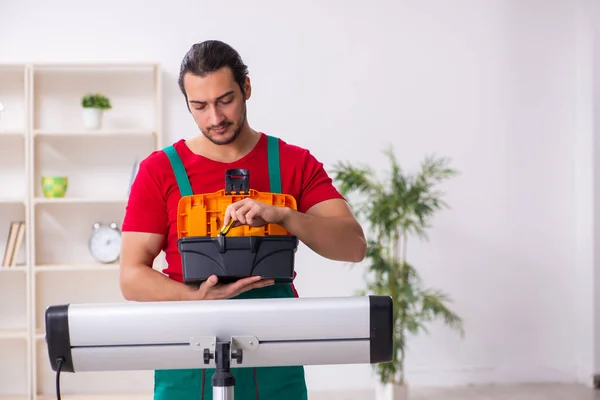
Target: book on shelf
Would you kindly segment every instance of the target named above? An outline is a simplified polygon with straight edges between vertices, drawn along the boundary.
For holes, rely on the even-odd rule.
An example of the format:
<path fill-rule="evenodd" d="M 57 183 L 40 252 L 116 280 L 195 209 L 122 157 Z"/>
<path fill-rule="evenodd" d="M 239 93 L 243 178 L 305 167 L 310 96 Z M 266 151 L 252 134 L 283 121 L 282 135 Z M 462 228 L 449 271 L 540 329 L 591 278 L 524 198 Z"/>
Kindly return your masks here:
<path fill-rule="evenodd" d="M 17 261 L 17 257 L 22 247 L 24 239 L 25 233 L 25 221 L 12 221 L 10 224 L 2 265 L 4 267 L 9 267 L 16 266 Z"/>

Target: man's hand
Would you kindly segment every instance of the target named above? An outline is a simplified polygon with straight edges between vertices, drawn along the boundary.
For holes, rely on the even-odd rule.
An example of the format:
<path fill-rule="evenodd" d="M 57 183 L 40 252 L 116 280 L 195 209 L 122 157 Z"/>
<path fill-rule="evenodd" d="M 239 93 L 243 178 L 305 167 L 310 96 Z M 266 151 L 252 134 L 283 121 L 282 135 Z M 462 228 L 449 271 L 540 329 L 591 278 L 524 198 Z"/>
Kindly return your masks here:
<path fill-rule="evenodd" d="M 229 205 L 225 211 L 224 221 L 224 225 L 227 225 L 230 221 L 232 219 L 236 221 L 234 226 L 247 225 L 254 227 L 260 227 L 269 224 L 281 224 L 284 220 L 290 209 L 286 208 L 269 205 L 250 198 L 247 198 Z"/>
<path fill-rule="evenodd" d="M 216 276 L 212 275 L 205 281 L 201 283 L 198 289 L 195 289 L 190 293 L 189 300 L 213 300 L 228 299 L 239 295 L 247 291 L 272 285 L 274 284 L 274 280 L 264 280 L 259 276 L 253 276 L 241 279 L 233 283 L 223 284 L 218 283 L 218 279 Z"/>

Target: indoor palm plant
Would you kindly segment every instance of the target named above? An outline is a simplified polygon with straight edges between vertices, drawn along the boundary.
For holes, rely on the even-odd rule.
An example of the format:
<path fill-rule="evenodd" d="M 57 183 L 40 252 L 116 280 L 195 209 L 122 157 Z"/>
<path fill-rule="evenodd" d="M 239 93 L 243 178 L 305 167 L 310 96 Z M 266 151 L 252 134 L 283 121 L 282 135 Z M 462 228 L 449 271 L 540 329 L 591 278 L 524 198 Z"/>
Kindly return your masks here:
<path fill-rule="evenodd" d="M 377 364 L 376 368 L 382 388 L 381 396 L 390 399 L 401 399 L 407 396 L 404 367 L 407 335 L 422 331 L 427 332 L 425 324 L 439 318 L 463 335 L 463 323 L 460 317 L 446 306 L 451 301 L 448 295 L 439 290 L 424 287 L 415 266 L 408 262 L 407 251 L 408 239 L 411 235 L 422 239 L 427 239 L 426 231 L 435 212 L 448 206 L 442 199 L 443 193 L 436 189 L 437 185 L 456 174 L 455 170 L 448 167 L 449 159 L 427 156 L 416 173 L 410 175 L 401 169 L 393 153 L 390 149 L 386 154 L 390 162 L 391 170 L 385 180 L 378 179 L 371 168 L 339 161 L 333 168 L 333 178 L 341 193 L 345 195 L 358 219 L 365 223 L 368 240 L 366 259 L 368 263 L 366 289 L 362 294 L 389 295 L 393 300 L 394 338 L 394 360 L 389 363 Z M 352 195 L 356 196 L 355 201 L 351 200 Z"/>

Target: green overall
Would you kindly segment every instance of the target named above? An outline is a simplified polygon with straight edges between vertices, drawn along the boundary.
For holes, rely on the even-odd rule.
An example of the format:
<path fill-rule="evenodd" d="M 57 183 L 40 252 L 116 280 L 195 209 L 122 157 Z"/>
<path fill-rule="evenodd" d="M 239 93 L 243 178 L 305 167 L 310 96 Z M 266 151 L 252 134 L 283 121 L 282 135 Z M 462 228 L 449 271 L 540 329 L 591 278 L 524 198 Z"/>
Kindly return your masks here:
<path fill-rule="evenodd" d="M 303 366 L 284 367 L 232 368 L 232 372 L 235 377 L 235 400 L 308 400 L 307 391 Z M 189 369 L 187 370 L 156 370 L 154 376 L 154 400 L 213 400 L 211 379 L 215 369 Z M 277 138 L 268 136 L 268 162 L 271 193 L 281 193 L 280 171 L 279 164 L 279 143 Z M 290 284 L 278 284 L 268 287 L 251 290 L 233 298 L 234 299 L 272 298 L 282 298 L 295 297 Z M 193 195 L 189 179 L 177 152 L 173 146 L 169 146 L 162 150 L 168 155 L 182 196 Z"/>

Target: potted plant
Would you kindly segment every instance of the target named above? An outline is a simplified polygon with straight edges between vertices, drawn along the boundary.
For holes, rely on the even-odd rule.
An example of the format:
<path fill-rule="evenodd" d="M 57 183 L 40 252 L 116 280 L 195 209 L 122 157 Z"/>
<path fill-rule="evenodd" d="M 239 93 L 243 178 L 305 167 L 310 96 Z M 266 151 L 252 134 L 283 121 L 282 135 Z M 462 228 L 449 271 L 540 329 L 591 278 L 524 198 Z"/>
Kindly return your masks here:
<path fill-rule="evenodd" d="M 112 108 L 110 100 L 105 95 L 98 93 L 89 93 L 83 96 L 81 104 L 83 108 L 83 121 L 86 129 L 100 129 L 102 125 L 103 112 Z"/>
<path fill-rule="evenodd" d="M 439 290 L 424 287 L 417 270 L 408 260 L 407 253 L 408 238 L 412 235 L 418 238 L 427 239 L 426 231 L 435 212 L 448 206 L 442 199 L 443 195 L 435 186 L 456 174 L 455 170 L 448 167 L 448 159 L 429 156 L 421 163 L 418 173 L 409 174 L 402 170 L 391 149 L 385 152 L 392 168 L 385 180 L 380 180 L 370 168 L 340 161 L 334 166 L 333 177 L 341 193 L 345 196 L 358 219 L 364 221 L 368 239 L 366 276 L 367 284 L 362 294 L 389 295 L 393 301 L 394 357 L 392 362 L 375 365 L 379 381 L 376 393 L 379 399 L 396 400 L 408 398 L 408 392 L 405 380 L 405 357 L 407 346 L 407 335 L 415 335 L 422 331 L 427 332 L 425 324 L 436 319 L 440 319 L 464 335 L 462 319 L 445 304 L 452 302 L 448 295 Z M 356 203 L 349 198 L 352 194 L 357 195 Z"/>

